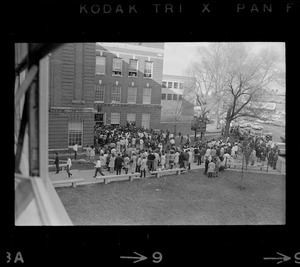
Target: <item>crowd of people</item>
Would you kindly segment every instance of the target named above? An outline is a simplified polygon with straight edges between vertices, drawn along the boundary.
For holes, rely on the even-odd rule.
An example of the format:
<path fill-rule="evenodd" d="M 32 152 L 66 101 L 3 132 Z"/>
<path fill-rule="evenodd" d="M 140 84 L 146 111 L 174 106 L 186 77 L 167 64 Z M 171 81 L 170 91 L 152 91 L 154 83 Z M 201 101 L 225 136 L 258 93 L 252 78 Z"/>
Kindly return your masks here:
<path fill-rule="evenodd" d="M 168 131 L 156 131 L 127 125 L 118 127 L 99 126 L 95 131 L 96 140 L 95 145 L 86 147 L 86 157 L 88 161 L 93 162 L 96 160 L 96 168 L 94 177 L 99 173 L 104 176 L 102 171 L 105 167 L 111 173 L 115 172 L 119 176 L 124 169 L 125 174 L 139 172 L 141 177 L 145 177 L 147 172 L 166 169 L 181 168 L 190 169 L 193 162 L 198 165 L 205 164 L 204 173 L 209 177 L 218 177 L 220 171 L 232 166 L 239 155 L 244 154 L 246 169 L 249 164 L 253 165 L 257 161 L 262 168 L 267 162 L 275 170 L 278 157 L 278 152 L 275 144 L 271 140 L 267 140 L 263 137 L 250 136 L 237 139 L 231 142 L 229 136 L 225 142 L 221 138 L 206 140 L 205 138 L 201 140 L 197 139 L 192 142 L 189 136 L 185 137 L 179 133 L 178 135 L 173 134 Z M 78 153 L 75 147 L 74 156 Z"/>

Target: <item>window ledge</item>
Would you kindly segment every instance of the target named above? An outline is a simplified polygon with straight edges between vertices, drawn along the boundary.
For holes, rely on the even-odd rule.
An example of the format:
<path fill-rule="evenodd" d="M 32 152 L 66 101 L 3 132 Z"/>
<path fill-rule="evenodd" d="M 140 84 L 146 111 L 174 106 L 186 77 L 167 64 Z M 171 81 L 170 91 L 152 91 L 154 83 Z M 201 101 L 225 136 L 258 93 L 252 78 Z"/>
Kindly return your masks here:
<path fill-rule="evenodd" d="M 85 104 L 86 101 L 84 100 L 72 100 L 72 104 Z"/>
<path fill-rule="evenodd" d="M 107 76 L 106 75 L 105 73 L 95 73 L 95 75 Z"/>

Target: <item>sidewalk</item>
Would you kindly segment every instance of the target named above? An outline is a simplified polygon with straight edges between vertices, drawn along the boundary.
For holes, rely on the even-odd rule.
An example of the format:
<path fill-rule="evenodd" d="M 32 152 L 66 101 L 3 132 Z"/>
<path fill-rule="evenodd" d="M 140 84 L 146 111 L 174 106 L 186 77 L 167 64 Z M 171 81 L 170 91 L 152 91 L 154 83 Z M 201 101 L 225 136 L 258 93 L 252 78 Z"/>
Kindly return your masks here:
<path fill-rule="evenodd" d="M 78 170 L 74 169 L 69 171 L 73 174 L 71 178 L 82 178 L 86 181 L 77 183 L 77 185 L 86 185 L 91 184 L 102 183 L 105 181 L 102 179 L 97 179 L 93 178 L 95 171 L 95 169 L 83 170 Z M 51 181 L 66 180 L 68 179 L 68 175 L 67 175 L 66 171 L 60 171 L 58 175 L 53 171 L 49 173 L 49 177 Z M 249 170 L 244 170 L 245 173 L 254 173 L 265 174 L 286 175 L 277 171 L 269 169 L 269 172 L 256 170 L 247 169 Z M 194 172 L 199 171 L 203 172 L 204 167 L 204 163 L 200 164 L 202 165 L 197 165 L 196 163 L 192 163 L 191 165 L 191 169 L 190 171 Z M 106 175 L 104 176 L 115 175 L 115 170 L 113 174 L 112 174 L 106 169 L 104 169 L 103 172 Z M 224 171 L 230 171 L 241 172 L 241 169 L 238 169 L 228 168 Z M 69 184 L 55 185 L 55 187 L 62 187 L 71 186 L 71 182 L 69 186 Z M 147 170 L 146 177 L 147 178 L 154 178 L 153 174 L 152 176 Z M 122 174 L 126 174 L 124 170 L 122 170 Z"/>

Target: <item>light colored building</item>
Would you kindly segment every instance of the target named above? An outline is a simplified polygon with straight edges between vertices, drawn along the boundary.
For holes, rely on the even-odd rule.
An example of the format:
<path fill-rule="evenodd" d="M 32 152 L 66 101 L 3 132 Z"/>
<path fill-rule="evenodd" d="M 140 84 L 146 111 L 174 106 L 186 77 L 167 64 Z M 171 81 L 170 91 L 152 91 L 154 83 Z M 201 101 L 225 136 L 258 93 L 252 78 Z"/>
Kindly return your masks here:
<path fill-rule="evenodd" d="M 174 75 L 170 75 L 164 74 L 163 77 L 162 86 L 161 103 L 162 107 L 161 112 L 161 128 L 165 130 L 166 129 L 172 131 L 176 128 L 176 132 L 190 132 L 190 126 L 193 119 L 194 113 L 194 104 L 195 98 L 192 93 L 191 82 L 192 81 L 190 77 Z"/>

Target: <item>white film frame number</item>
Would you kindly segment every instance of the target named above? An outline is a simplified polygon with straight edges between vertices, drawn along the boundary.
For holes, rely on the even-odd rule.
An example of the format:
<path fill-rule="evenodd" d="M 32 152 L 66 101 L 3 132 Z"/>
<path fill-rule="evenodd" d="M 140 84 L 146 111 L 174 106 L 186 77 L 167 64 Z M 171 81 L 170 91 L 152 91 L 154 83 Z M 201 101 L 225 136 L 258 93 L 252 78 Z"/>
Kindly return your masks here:
<path fill-rule="evenodd" d="M 296 264 L 300 264 L 300 252 L 296 252 L 298 253 L 295 253 L 294 258 L 295 258 L 295 262 Z"/>
<path fill-rule="evenodd" d="M 152 255 L 153 259 L 152 262 L 155 263 L 160 263 L 161 262 L 163 257 L 161 253 L 159 252 L 154 252 Z"/>

